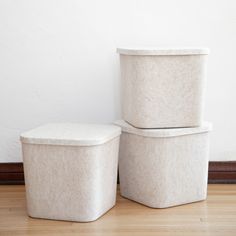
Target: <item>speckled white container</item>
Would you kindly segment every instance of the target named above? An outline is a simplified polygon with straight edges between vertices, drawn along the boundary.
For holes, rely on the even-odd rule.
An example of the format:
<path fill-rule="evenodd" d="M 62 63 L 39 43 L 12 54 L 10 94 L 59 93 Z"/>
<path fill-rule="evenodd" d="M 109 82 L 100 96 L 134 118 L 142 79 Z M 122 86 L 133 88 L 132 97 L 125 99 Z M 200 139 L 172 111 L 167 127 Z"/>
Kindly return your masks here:
<path fill-rule="evenodd" d="M 123 121 L 114 122 L 122 128 L 119 159 L 119 171 L 121 195 L 127 198 L 154 208 L 164 208 L 199 201 L 206 199 L 207 193 L 208 161 L 209 137 L 209 133 L 211 126 L 207 123 L 197 128 L 154 129 L 139 129 L 135 128 Z"/>
<path fill-rule="evenodd" d="M 158 128 L 181 127 L 189 127 L 200 126 L 202 122 L 204 88 L 206 73 L 206 62 L 208 49 L 131 49 L 121 48 L 117 50 L 120 55 L 121 77 L 122 99 L 122 118 L 134 126 L 140 128 Z"/>
<path fill-rule="evenodd" d="M 119 127 L 111 125 L 75 124 L 65 123 L 63 124 L 49 124 L 32 130 L 21 135 L 21 139 L 23 148 L 23 158 L 26 188 L 27 206 L 29 216 L 39 218 L 85 222 L 94 221 L 115 205 L 116 196 L 118 156 L 119 138 L 121 131 Z"/>

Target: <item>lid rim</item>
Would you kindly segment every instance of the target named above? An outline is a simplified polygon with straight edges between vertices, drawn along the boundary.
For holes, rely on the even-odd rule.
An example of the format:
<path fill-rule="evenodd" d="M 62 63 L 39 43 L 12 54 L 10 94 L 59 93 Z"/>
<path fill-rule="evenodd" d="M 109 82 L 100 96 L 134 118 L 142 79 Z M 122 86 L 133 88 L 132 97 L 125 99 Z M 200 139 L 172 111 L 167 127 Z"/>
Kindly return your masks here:
<path fill-rule="evenodd" d="M 207 48 L 202 48 L 198 47 L 200 48 L 135 48 L 117 48 L 117 53 L 121 54 L 122 55 L 131 55 L 136 56 L 140 55 L 146 56 L 144 55 L 150 56 L 148 55 L 159 56 L 169 56 L 174 55 L 178 56 L 185 55 L 208 55 L 209 53 L 209 49 Z"/>
<path fill-rule="evenodd" d="M 123 132 L 137 135 L 145 137 L 156 138 L 161 138 L 176 137 L 181 136 L 194 134 L 205 133 L 209 132 L 212 130 L 212 126 L 211 123 L 205 121 L 203 125 L 198 127 L 178 128 L 162 129 L 139 129 L 132 126 L 125 121 L 121 120 L 119 120 L 113 123 L 121 127 L 122 131 Z"/>
<path fill-rule="evenodd" d="M 117 126 L 113 125 L 107 125 L 87 124 L 65 123 L 53 123 L 51 124 L 44 125 L 32 130 L 25 132 L 20 135 L 20 140 L 22 143 L 29 144 L 55 145 L 68 146 L 91 146 L 100 145 L 105 143 L 121 135 L 121 128 Z M 88 133 L 83 133 L 88 130 L 89 128 Z"/>
<path fill-rule="evenodd" d="M 75 146 L 79 147 L 86 146 L 95 146 L 104 144 L 120 136 L 121 133 L 117 135 L 114 135 L 114 137 L 105 138 L 102 140 L 89 140 L 87 143 L 87 141 L 69 140 L 63 140 L 45 139 L 30 139 L 22 137 L 20 137 L 20 141 L 24 144 L 28 144 L 43 145 L 47 145 L 54 146 L 52 145 L 59 146 Z"/>

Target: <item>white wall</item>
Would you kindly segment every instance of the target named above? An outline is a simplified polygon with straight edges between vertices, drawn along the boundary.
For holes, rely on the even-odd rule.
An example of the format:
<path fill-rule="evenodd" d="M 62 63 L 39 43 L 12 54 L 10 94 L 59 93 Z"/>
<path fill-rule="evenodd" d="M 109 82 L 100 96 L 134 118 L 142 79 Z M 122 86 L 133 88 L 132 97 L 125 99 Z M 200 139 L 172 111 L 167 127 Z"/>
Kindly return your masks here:
<path fill-rule="evenodd" d="M 103 122 L 110 122 L 119 117 L 120 113 L 119 102 L 119 59 L 115 51 L 117 46 L 123 45 L 144 46 L 206 46 L 210 48 L 208 83 L 206 102 L 206 119 L 214 122 L 214 129 L 211 140 L 211 160 L 236 160 L 236 95 L 235 91 L 236 87 L 236 1 L 232 0 L 158 0 L 72 0 L 68 1 L 64 0 L 0 0 L 0 162 L 9 162 L 22 161 L 21 156 L 19 138 L 20 133 L 46 122 L 60 121 Z"/>

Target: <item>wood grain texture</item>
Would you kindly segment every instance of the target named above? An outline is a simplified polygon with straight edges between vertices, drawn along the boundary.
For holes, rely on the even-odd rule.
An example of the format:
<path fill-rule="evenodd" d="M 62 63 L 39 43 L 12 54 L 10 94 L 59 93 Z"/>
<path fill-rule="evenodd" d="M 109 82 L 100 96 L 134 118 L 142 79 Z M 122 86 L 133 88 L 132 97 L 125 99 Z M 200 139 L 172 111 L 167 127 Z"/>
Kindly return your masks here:
<path fill-rule="evenodd" d="M 123 198 L 118 193 L 117 204 L 110 211 L 97 221 L 90 223 L 81 223 L 35 219 L 27 217 L 26 209 L 25 190 L 23 185 L 13 186 L 4 185 L 0 187 L 0 236 L 25 235 L 30 235 L 51 236 L 60 235 L 73 236 L 77 235 L 84 236 L 95 236 L 99 235 L 110 236 L 142 236 L 140 235 L 149 236 L 159 235 L 166 236 L 198 236 L 202 235 L 215 236 L 236 236 L 236 185 L 209 185 L 208 194 L 208 198 L 206 201 L 165 209 L 152 209 Z"/>
<path fill-rule="evenodd" d="M 236 161 L 230 161 L 226 162 L 211 162 L 209 163 L 209 167 L 208 182 L 211 183 L 236 183 Z"/>
<path fill-rule="evenodd" d="M 23 173 L 23 163 L 0 163 L 0 173 L 19 173 L 19 172 Z"/>
<path fill-rule="evenodd" d="M 24 176 L 23 167 L 23 163 L 0 163 L 0 184 L 24 184 Z"/>
<path fill-rule="evenodd" d="M 209 171 L 219 172 L 223 171 L 230 172 L 236 172 L 236 161 L 228 161 L 224 162 L 220 161 L 216 161 L 214 162 L 209 162 Z"/>

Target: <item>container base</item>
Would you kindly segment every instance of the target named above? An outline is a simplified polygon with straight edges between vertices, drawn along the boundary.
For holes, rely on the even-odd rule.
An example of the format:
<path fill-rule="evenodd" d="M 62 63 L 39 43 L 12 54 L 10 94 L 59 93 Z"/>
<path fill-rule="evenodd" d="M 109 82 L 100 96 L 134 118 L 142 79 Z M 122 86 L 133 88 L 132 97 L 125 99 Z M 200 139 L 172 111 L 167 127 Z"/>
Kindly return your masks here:
<path fill-rule="evenodd" d="M 155 209 L 166 209 L 170 208 L 179 207 L 185 205 L 201 202 L 206 200 L 207 198 L 207 197 L 197 200 L 196 200 L 189 202 L 182 203 L 176 204 L 165 206 L 155 206 L 144 203 L 141 202 L 125 196 L 126 195 L 120 194 L 122 197 L 133 202 L 137 203 L 150 208 Z"/>

